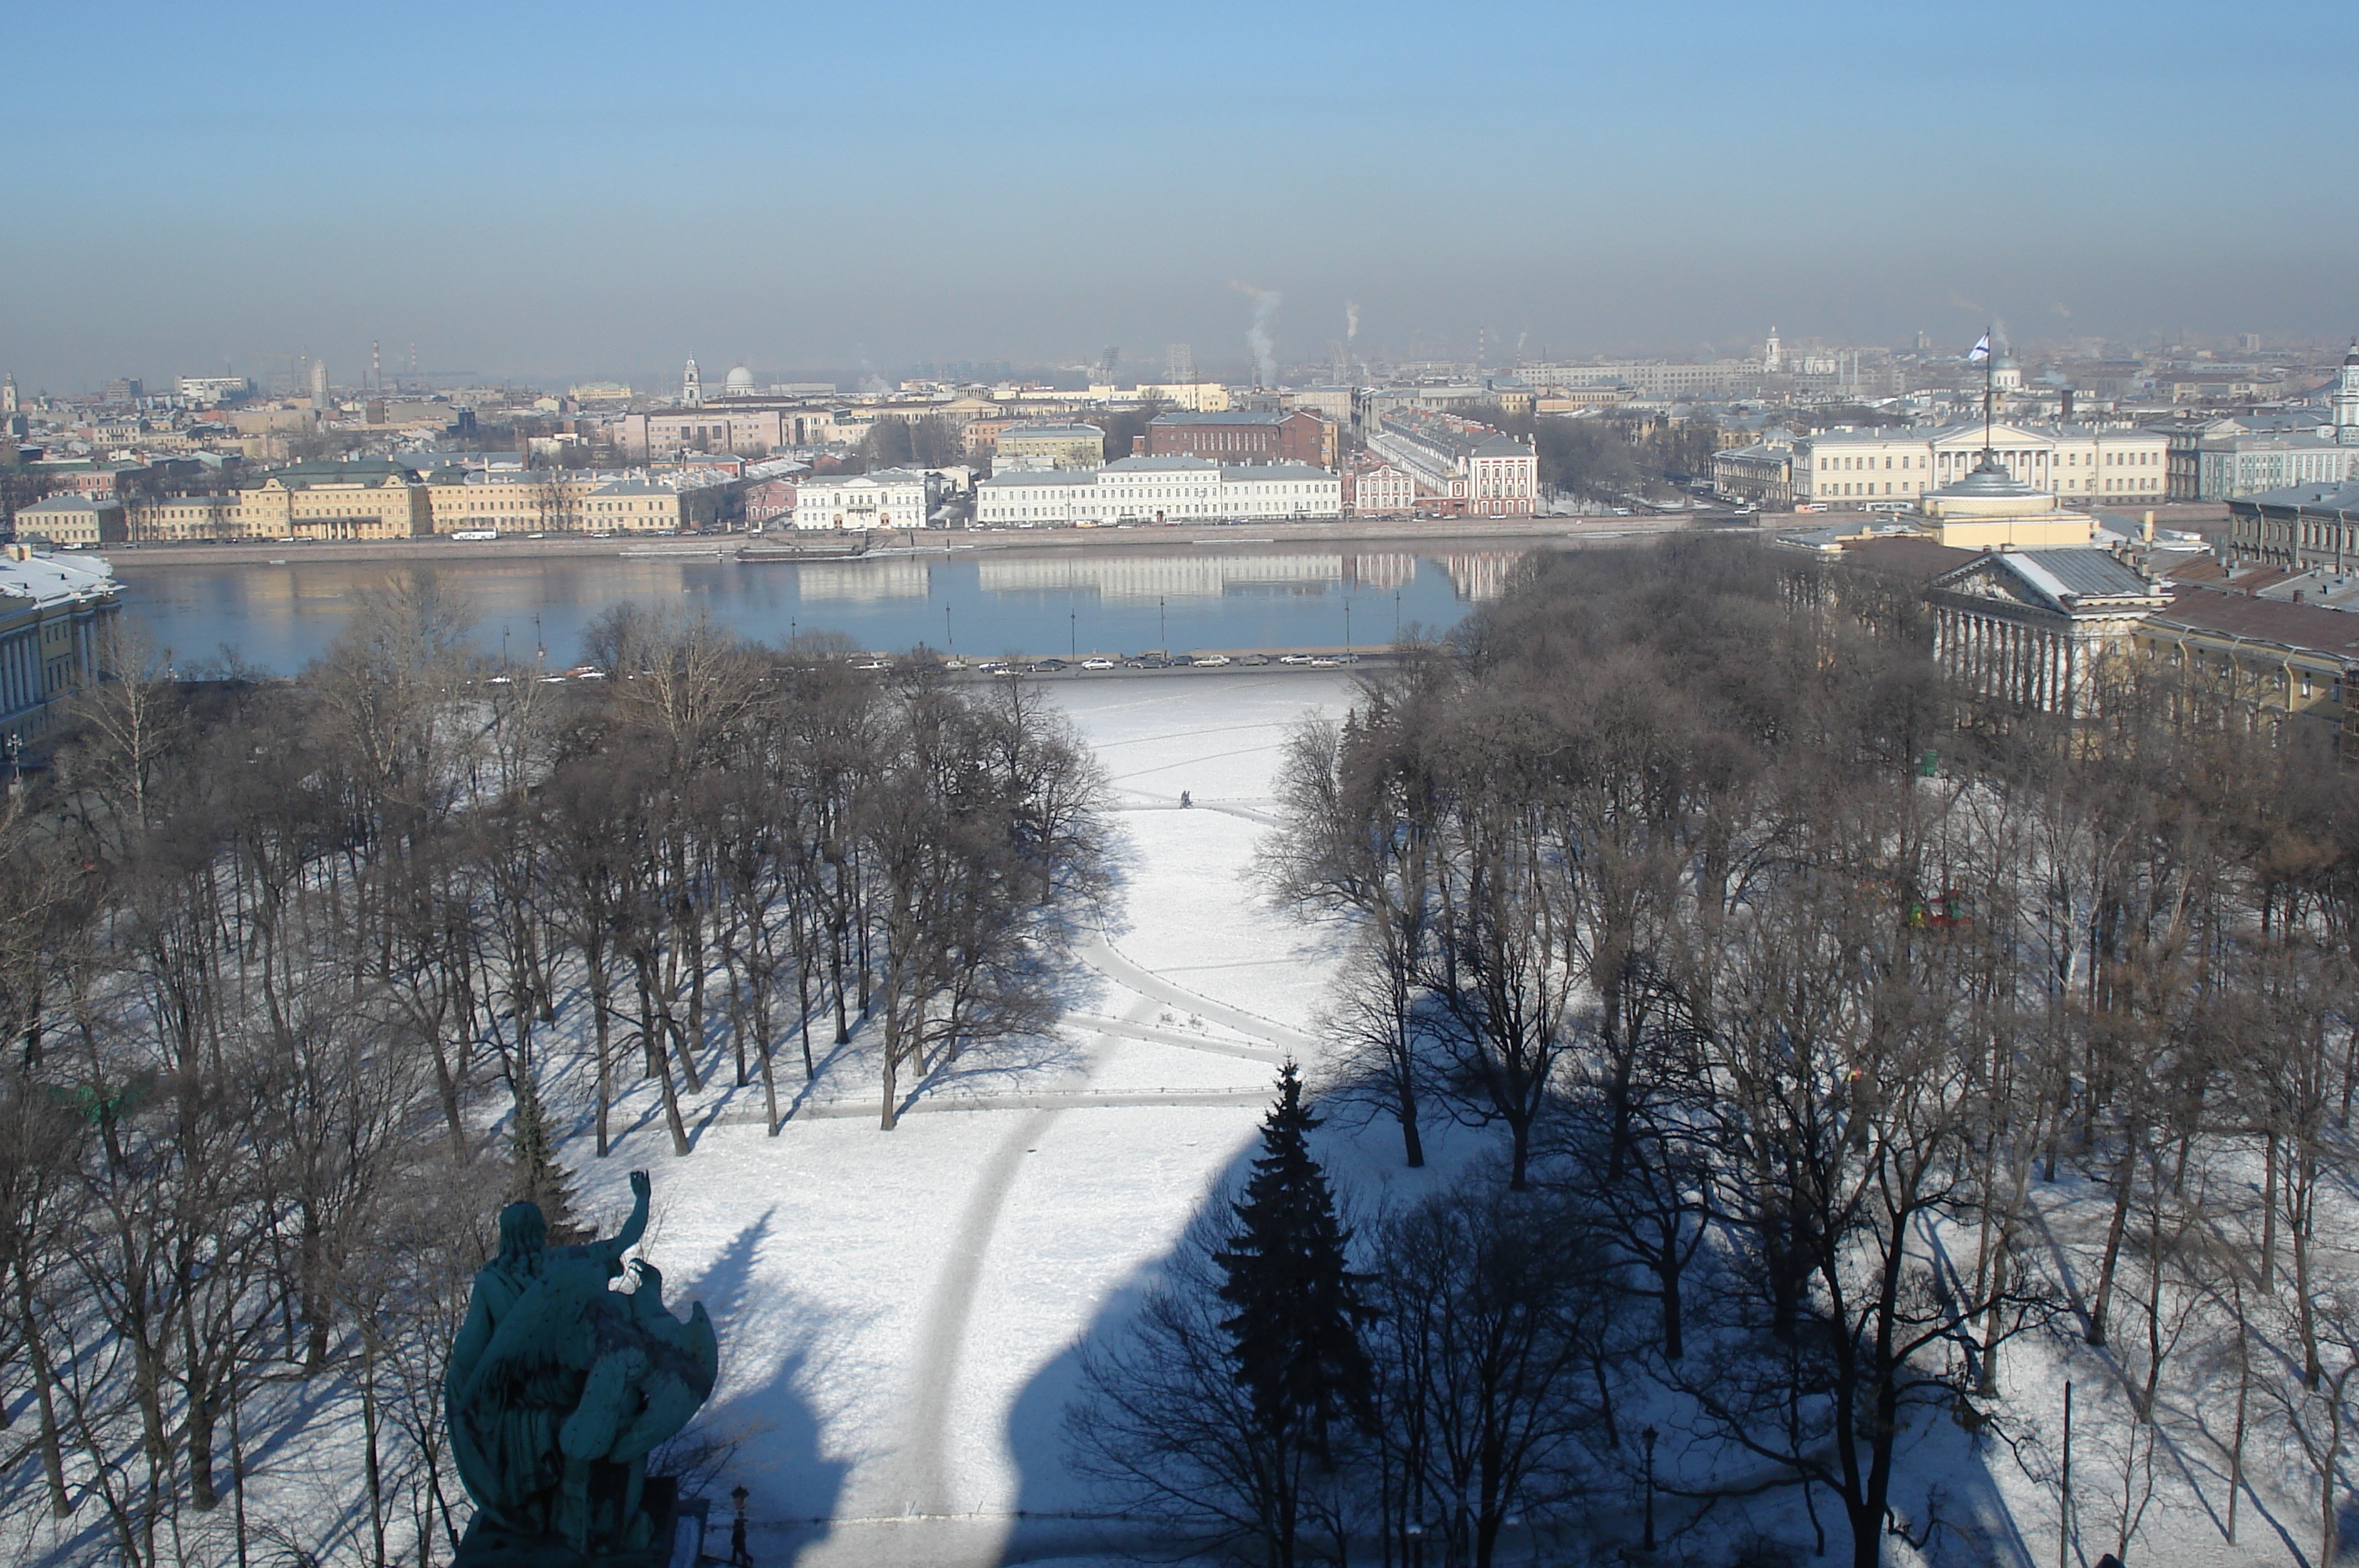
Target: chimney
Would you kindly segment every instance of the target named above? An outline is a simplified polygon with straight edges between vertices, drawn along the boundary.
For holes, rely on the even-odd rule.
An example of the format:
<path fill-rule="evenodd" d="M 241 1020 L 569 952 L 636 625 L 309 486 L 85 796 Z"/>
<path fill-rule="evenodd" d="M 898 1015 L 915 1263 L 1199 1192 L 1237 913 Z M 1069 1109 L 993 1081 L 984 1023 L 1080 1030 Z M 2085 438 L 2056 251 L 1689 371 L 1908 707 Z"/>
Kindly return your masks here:
<path fill-rule="evenodd" d="M 2153 544 L 2155 538 L 2155 512 L 2149 508 L 2144 514 L 2141 534 L 2142 540 L 2148 544 Z"/>
<path fill-rule="evenodd" d="M 2075 408 L 2075 395 L 2073 389 L 2067 387 L 2062 390 L 2060 400 L 2060 420 L 2068 424 L 2073 419 Z"/>

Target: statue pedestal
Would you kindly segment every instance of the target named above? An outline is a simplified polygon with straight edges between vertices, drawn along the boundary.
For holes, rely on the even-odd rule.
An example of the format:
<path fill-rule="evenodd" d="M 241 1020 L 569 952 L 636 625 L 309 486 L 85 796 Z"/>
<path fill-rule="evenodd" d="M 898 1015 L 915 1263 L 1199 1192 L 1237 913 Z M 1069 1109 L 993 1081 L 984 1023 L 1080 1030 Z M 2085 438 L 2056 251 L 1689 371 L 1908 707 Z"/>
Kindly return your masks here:
<path fill-rule="evenodd" d="M 462 1538 L 453 1568 L 692 1568 L 700 1560 L 709 1504 L 702 1498 L 679 1499 L 674 1480 L 667 1477 L 650 1477 L 646 1483 L 642 1509 L 652 1524 L 649 1544 L 641 1548 L 581 1552 L 562 1541 L 547 1536 L 526 1536 L 486 1525 L 479 1514 Z"/>

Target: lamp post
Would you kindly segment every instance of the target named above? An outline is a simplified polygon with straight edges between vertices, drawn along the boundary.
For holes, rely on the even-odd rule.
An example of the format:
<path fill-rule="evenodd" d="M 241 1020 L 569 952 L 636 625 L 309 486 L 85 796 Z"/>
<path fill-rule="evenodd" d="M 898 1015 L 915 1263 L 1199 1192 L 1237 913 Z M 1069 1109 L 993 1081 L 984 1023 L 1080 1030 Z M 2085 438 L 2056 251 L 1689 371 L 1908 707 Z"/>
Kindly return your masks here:
<path fill-rule="evenodd" d="M 1641 1438 L 1644 1449 L 1646 1488 L 1644 1508 L 1644 1530 L 1642 1550 L 1651 1553 L 1656 1550 L 1655 1490 L 1654 1455 L 1658 1433 L 1650 1423 L 1641 1431 Z"/>
<path fill-rule="evenodd" d="M 1168 636 L 1165 621 L 1165 595 L 1158 594 L 1158 654 L 1168 654 Z"/>
<path fill-rule="evenodd" d="M 951 659 L 955 659 L 955 646 L 951 625 L 951 606 L 944 604 L 946 651 Z"/>
<path fill-rule="evenodd" d="M 1352 628 L 1351 625 L 1352 610 L 1351 600 L 1348 593 L 1343 604 L 1343 613 L 1345 635 L 1345 650 L 1348 654 L 1353 648 Z"/>
<path fill-rule="evenodd" d="M 732 1488 L 730 1496 L 734 1506 L 734 1515 L 731 1531 L 730 1562 L 734 1568 L 750 1568 L 751 1559 L 746 1536 L 746 1505 L 749 1495 L 747 1488 L 741 1484 Z"/>
<path fill-rule="evenodd" d="M 1077 659 L 1077 611 L 1069 611 L 1069 658 Z"/>

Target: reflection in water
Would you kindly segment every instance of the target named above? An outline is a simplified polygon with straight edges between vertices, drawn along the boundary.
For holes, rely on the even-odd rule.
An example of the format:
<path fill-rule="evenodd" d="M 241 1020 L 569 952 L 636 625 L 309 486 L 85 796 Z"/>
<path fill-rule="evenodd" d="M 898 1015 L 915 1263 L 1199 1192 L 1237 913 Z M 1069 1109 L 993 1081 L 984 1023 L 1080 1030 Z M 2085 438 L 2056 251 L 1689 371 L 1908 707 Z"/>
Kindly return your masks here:
<path fill-rule="evenodd" d="M 1343 578 L 1343 558 L 1339 554 L 1197 553 L 1186 556 L 1162 557 L 1127 553 L 1112 557 L 1087 555 L 1076 550 L 1059 557 L 1025 559 L 986 558 L 979 561 L 979 585 L 987 593 L 1092 593 L 1103 600 L 1151 602 L 1158 598 L 1218 598 L 1236 588 L 1339 584 Z"/>
<path fill-rule="evenodd" d="M 799 596 L 805 602 L 864 602 L 891 599 L 924 599 L 930 593 L 931 579 L 927 562 L 911 556 L 854 561 L 799 563 L 793 567 Z"/>
<path fill-rule="evenodd" d="M 606 606 L 627 600 L 676 613 L 702 614 L 748 639 L 779 641 L 799 630 L 841 632 L 863 648 L 903 650 L 921 642 L 973 655 L 1026 651 L 1038 655 L 1150 648 L 1226 651 L 1375 645 L 1410 624 L 1440 632 L 1502 591 L 1520 550 L 1500 547 L 1437 551 L 1125 546 L 1067 550 L 962 551 L 949 555 L 746 566 L 725 561 L 603 557 L 458 559 L 434 564 L 283 562 L 187 567 L 162 552 L 126 552 L 116 560 L 129 615 L 162 648 L 192 664 L 226 644 L 260 669 L 290 674 L 327 649 L 371 590 L 418 571 L 462 593 L 475 612 L 477 641 L 489 651 L 545 649 L 551 661 L 572 663 L 587 623 Z"/>
<path fill-rule="evenodd" d="M 1446 554 L 1434 559 L 1451 580 L 1460 599 L 1477 604 L 1490 603 L 1503 595 L 1513 569 L 1521 557 L 1520 553 L 1495 551 L 1474 551 Z"/>

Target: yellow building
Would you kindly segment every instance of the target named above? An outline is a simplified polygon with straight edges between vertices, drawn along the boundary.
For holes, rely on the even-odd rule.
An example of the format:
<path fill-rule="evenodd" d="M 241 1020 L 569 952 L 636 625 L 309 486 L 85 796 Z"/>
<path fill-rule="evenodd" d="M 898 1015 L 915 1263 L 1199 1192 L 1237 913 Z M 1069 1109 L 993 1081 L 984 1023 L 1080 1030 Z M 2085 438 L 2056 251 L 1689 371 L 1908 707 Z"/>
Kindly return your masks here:
<path fill-rule="evenodd" d="M 2054 494 L 2038 490 L 2017 480 L 1994 459 L 1959 482 L 1924 492 L 1918 498 L 1916 526 L 1943 546 L 1969 550 L 2017 549 L 2035 550 L 2089 545 L 2095 537 L 2095 520 L 2091 514 L 2060 509 Z"/>
<path fill-rule="evenodd" d="M 1049 468 L 1060 470 L 1083 470 L 1099 468 L 1105 461 L 1104 431 L 1097 426 L 1082 424 L 1025 425 L 1014 425 L 1001 431 L 995 441 L 995 463 L 1002 468 Z"/>
<path fill-rule="evenodd" d="M 431 513 L 425 485 L 409 471 L 382 458 L 304 463 L 276 470 L 242 490 L 235 517 L 240 537 L 260 539 L 368 539 L 419 537 L 431 532 Z"/>
<path fill-rule="evenodd" d="M 687 525 L 690 511 L 682 492 L 636 479 L 609 482 L 596 488 L 584 501 L 585 526 L 592 531 L 674 531 Z"/>
<path fill-rule="evenodd" d="M 2181 590 L 2166 608 L 2147 616 L 2133 634 L 2139 651 L 2173 678 L 2178 717 L 2186 724 L 2282 736 L 2288 723 L 2317 726 L 2321 738 L 2332 738 L 2346 759 L 2359 754 L 2359 741 L 2346 696 L 2349 683 L 2359 672 L 2359 618 L 2343 611 L 2200 587 Z"/>
<path fill-rule="evenodd" d="M 104 627 L 120 613 L 120 596 L 109 565 L 102 557 L 45 556 L 20 543 L 0 547 L 0 741 L 37 755 L 56 711 L 53 704 L 102 673 Z"/>
<path fill-rule="evenodd" d="M 588 500 L 611 476 L 582 471 L 545 470 L 470 474 L 446 468 L 430 476 L 427 488 L 431 532 L 441 535 L 461 531 L 543 532 L 595 530 Z"/>
<path fill-rule="evenodd" d="M 164 497 L 133 503 L 128 517 L 129 538 L 136 542 L 182 542 L 241 538 L 237 517 L 239 499 L 232 495 Z"/>

